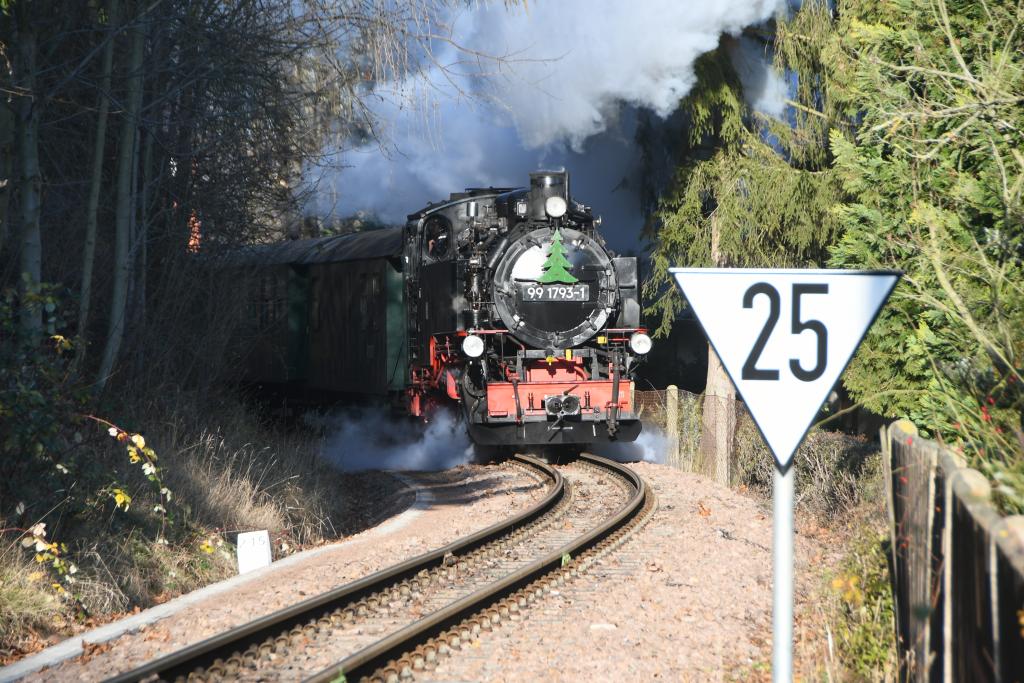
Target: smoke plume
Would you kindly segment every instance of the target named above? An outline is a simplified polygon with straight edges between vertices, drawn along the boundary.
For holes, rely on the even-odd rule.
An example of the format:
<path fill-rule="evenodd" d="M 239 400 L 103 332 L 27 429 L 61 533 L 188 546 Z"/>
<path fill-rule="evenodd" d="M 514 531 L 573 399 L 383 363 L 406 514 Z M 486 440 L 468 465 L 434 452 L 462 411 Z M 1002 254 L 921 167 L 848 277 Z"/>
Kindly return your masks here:
<path fill-rule="evenodd" d="M 572 173 L 573 194 L 604 216 L 604 233 L 614 249 L 634 248 L 642 221 L 638 191 L 640 172 L 638 148 L 634 140 L 637 110 L 645 109 L 665 118 L 694 85 L 694 62 L 700 55 L 715 48 L 723 34 L 737 35 L 744 27 L 765 21 L 786 4 L 785 0 L 717 0 L 710 2 L 651 0 L 641 3 L 586 0 L 557 0 L 506 10 L 500 3 L 465 11 L 452 18 L 454 40 L 467 48 L 505 59 L 483 64 L 487 79 L 469 72 L 461 76 L 436 66 L 415 83 L 394 84 L 392 92 L 440 92 L 423 107 L 410 107 L 407 100 L 382 98 L 376 108 L 389 154 L 385 156 L 377 145 L 336 155 L 335 162 L 350 168 L 316 178 L 321 215 L 346 215 L 362 210 L 389 222 L 401 223 L 410 212 L 468 186 L 523 186 L 528 171 L 543 167 L 564 167 Z M 749 44 L 733 51 L 745 83 L 775 85 Z M 451 48 L 437 55 L 437 64 L 465 64 L 466 55 Z"/>
<path fill-rule="evenodd" d="M 664 464 L 666 460 L 667 438 L 661 430 L 649 424 L 644 424 L 642 432 L 636 441 L 628 443 L 613 443 L 595 444 L 589 449 L 596 454 L 621 462 L 633 462 L 642 461 L 660 464 Z"/>
<path fill-rule="evenodd" d="M 322 449 L 322 457 L 344 471 L 384 470 L 405 471 L 434 471 L 446 469 L 469 462 L 473 453 L 464 425 L 460 424 L 447 412 L 439 411 L 427 426 L 407 420 L 394 419 L 376 412 L 350 412 L 315 421 L 328 428 L 328 435 Z"/>
<path fill-rule="evenodd" d="M 491 7 L 475 13 L 468 42 L 471 47 L 500 54 L 525 55 L 530 61 L 513 62 L 505 82 L 490 80 L 495 96 L 512 116 L 524 146 L 534 148 L 565 140 L 578 150 L 586 139 L 607 130 L 622 103 L 648 108 L 663 118 L 670 114 L 695 83 L 693 65 L 699 56 L 715 48 L 723 34 L 738 34 L 745 27 L 765 21 L 786 5 L 782 0 L 720 0 L 712 2 L 682 2 L 678 0 L 650 0 L 640 3 L 582 0 L 537 3 L 528 14 Z"/>

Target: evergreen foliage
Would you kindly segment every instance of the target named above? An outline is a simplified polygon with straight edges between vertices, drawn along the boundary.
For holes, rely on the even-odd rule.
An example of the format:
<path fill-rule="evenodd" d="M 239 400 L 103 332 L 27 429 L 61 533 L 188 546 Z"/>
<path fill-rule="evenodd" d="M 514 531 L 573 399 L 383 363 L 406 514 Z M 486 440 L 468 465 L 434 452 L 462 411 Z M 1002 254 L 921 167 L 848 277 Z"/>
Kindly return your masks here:
<path fill-rule="evenodd" d="M 730 59 L 727 43 L 697 61 L 697 85 L 680 106 L 687 121 L 687 134 L 673 154 L 680 161 L 671 184 L 662 195 L 646 232 L 653 239 L 652 273 L 646 285 L 646 296 L 654 302 L 648 311 L 660 316 L 657 334 L 665 335 L 683 304 L 667 273 L 670 266 L 820 266 L 827 257 L 826 248 L 837 238 L 838 220 L 830 210 L 839 199 L 839 187 L 829 167 L 831 158 L 827 148 L 827 132 L 834 120 L 826 87 L 816 87 L 823 43 L 819 40 L 803 40 L 804 34 L 817 36 L 816 25 L 827 24 L 828 14 L 814 2 L 808 2 L 790 30 L 778 32 L 785 49 L 776 50 L 778 66 L 795 74 L 800 84 L 791 120 L 779 121 L 752 110 L 743 97 L 742 87 Z"/>
<path fill-rule="evenodd" d="M 852 397 L 887 418 L 909 417 L 927 434 L 958 446 L 975 466 L 989 474 L 1006 509 L 1024 511 L 1024 210 L 1024 1 L 975 0 L 840 0 L 834 3 L 810 1 L 776 29 L 775 61 L 795 89 L 783 122 L 750 111 L 724 47 L 706 56 L 698 63 L 698 85 L 681 106 L 690 132 L 674 152 L 679 163 L 672 183 L 661 196 L 649 232 L 654 240 L 653 266 L 646 293 L 655 301 L 649 311 L 662 316 L 658 332 L 665 333 L 682 305 L 668 278 L 668 266 L 828 266 L 844 268 L 894 268 L 907 273 L 843 377 Z"/>
<path fill-rule="evenodd" d="M 1020 202 L 1024 177 L 1024 3 L 965 0 L 900 1 L 884 3 L 848 0 L 838 3 L 838 18 L 829 49 L 830 75 L 848 110 L 860 112 L 856 137 L 830 136 L 836 172 L 849 198 L 834 212 L 842 223 L 843 237 L 834 249 L 830 265 L 838 267 L 897 268 L 907 273 L 844 378 L 847 386 L 867 407 L 888 417 L 906 416 L 939 438 L 960 445 L 974 465 L 988 472 L 1007 506 L 1024 511 L 1024 451 L 1022 373 L 1024 349 L 1024 213 Z"/>

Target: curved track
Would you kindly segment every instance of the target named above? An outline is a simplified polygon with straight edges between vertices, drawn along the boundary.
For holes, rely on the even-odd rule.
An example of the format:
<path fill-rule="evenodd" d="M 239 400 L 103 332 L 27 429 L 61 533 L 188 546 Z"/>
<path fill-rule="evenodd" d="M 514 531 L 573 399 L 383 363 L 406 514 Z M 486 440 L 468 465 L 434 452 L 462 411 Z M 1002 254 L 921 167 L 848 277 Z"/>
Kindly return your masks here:
<path fill-rule="evenodd" d="M 571 579 L 620 544 L 630 529 L 647 516 L 641 512 L 653 509 L 653 500 L 643 481 L 627 467 L 588 454 L 563 469 L 566 475 L 530 456 L 515 456 L 520 464 L 542 472 L 552 483 L 546 498 L 523 513 L 446 546 L 213 637 L 117 677 L 115 681 L 195 679 L 266 680 L 276 678 L 297 679 L 319 670 L 309 681 L 360 680 L 396 681 L 412 676 L 464 642 L 505 619 L 518 619 L 520 611 L 557 585 Z"/>

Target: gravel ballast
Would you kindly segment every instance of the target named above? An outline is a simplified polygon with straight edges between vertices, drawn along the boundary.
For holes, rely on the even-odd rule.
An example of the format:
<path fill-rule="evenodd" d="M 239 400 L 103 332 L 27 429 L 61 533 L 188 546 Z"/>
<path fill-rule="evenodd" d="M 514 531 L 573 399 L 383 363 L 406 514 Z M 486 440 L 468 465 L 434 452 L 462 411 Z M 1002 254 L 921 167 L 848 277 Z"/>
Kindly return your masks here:
<path fill-rule="evenodd" d="M 520 466 L 463 466 L 439 473 L 405 474 L 420 492 L 417 514 L 393 519 L 340 543 L 319 550 L 305 561 L 291 561 L 288 566 L 257 576 L 258 580 L 242 582 L 229 592 L 190 604 L 170 616 L 96 647 L 85 646 L 85 654 L 28 675 L 27 680 L 100 680 L 125 671 L 227 629 L 275 611 L 296 602 L 444 544 L 510 516 L 531 505 L 543 495 L 547 484 Z M 6 678 L 1 668 L 0 679 Z"/>
<path fill-rule="evenodd" d="M 456 656 L 443 659 L 435 670 L 416 677 L 417 681 L 696 681 L 770 678 L 772 574 L 771 547 L 772 519 L 765 504 L 700 476 L 659 465 L 640 463 L 631 465 L 658 493 L 658 508 L 653 519 L 623 550 L 529 610 L 522 621 L 507 625 L 471 643 Z M 823 553 L 815 541 L 797 535 L 797 636 L 802 615 L 814 607 L 807 602 L 817 581 L 811 570 Z"/>
<path fill-rule="evenodd" d="M 432 671 L 417 672 L 416 680 L 440 681 L 605 680 L 769 680 L 771 653 L 771 513 L 766 503 L 693 474 L 655 464 L 630 464 L 658 494 L 658 509 L 649 523 L 619 551 L 524 612 L 525 618 L 507 623 L 464 646 L 455 656 L 442 658 Z M 78 658 L 34 675 L 33 680 L 94 680 L 119 672 L 235 625 L 421 553 L 523 510 L 544 495 L 545 484 L 520 468 L 508 466 L 468 466 L 441 473 L 413 475 L 416 483 L 435 498 L 413 520 L 369 531 L 298 564 L 236 589 L 230 596 L 201 603 L 111 643 L 109 650 Z M 821 636 L 813 632 L 813 590 L 829 550 L 808 534 L 798 533 L 796 575 L 798 650 L 820 646 Z"/>

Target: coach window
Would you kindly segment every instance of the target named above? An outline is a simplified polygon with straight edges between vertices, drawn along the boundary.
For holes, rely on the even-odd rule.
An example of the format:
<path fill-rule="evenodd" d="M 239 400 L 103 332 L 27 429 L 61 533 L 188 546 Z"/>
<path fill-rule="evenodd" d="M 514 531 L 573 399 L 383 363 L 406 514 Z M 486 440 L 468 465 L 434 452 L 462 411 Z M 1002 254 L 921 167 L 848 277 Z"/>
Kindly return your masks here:
<path fill-rule="evenodd" d="M 424 246 L 427 256 L 436 261 L 444 260 L 449 254 L 451 238 L 450 234 L 451 230 L 449 222 L 442 216 L 433 216 L 426 221 L 424 228 Z"/>

